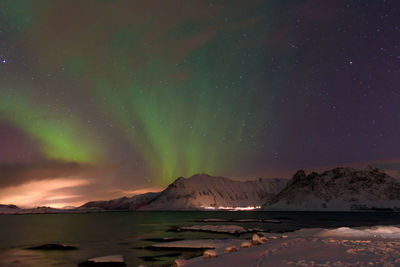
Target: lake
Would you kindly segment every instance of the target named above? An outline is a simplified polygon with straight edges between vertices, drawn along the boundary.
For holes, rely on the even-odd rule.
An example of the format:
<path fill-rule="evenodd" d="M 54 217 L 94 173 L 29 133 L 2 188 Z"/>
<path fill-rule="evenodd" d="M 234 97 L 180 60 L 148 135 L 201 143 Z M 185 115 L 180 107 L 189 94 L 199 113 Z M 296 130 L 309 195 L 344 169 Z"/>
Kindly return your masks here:
<path fill-rule="evenodd" d="M 212 238 L 232 238 L 232 235 L 215 233 L 189 232 L 175 232 L 176 226 L 200 224 L 231 224 L 240 225 L 246 228 L 261 228 L 265 231 L 274 232 L 281 232 L 292 231 L 302 228 L 325 228 L 345 226 L 351 227 L 360 226 L 385 225 L 393 225 L 400 224 L 400 213 L 384 212 L 269 212 L 261 211 L 239 212 L 220 212 L 216 211 L 208 212 L 195 211 L 167 212 L 146 212 L 116 212 L 73 214 L 7 215 L 0 215 L 0 266 L 74 266 L 90 258 L 114 254 L 119 254 L 123 255 L 128 266 L 136 266 L 143 263 L 149 266 L 168 266 L 172 261 L 183 253 L 183 257 L 191 257 L 199 253 L 191 251 L 153 251 L 144 248 L 155 243 L 154 239 L 168 237 L 187 239 Z M 25 248 L 49 243 L 66 244 L 76 246 L 78 250 L 64 251 L 51 251 L 29 250 Z M 209 218 L 237 220 L 235 219 L 278 220 L 282 223 L 272 222 L 219 222 L 200 222 Z M 251 234 L 243 234 L 235 237 L 246 238 Z"/>

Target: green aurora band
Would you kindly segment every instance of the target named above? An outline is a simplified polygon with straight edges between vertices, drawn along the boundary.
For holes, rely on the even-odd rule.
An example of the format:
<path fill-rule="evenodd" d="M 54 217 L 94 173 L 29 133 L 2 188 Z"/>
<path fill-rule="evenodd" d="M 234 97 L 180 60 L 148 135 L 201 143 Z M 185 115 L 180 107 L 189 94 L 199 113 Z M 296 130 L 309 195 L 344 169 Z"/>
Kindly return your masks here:
<path fill-rule="evenodd" d="M 195 19 L 188 21 L 184 16 L 173 21 L 174 13 L 153 21 L 124 18 L 119 21 L 111 14 L 103 21 L 94 23 L 81 17 L 96 18 L 96 12 L 104 11 L 107 7 L 104 0 L 98 10 L 88 11 L 82 3 L 82 15 L 75 19 L 82 24 L 77 32 L 66 32 L 60 38 L 57 27 L 52 28 L 53 10 L 65 8 L 67 13 L 70 6 L 64 7 L 46 2 L 48 7 L 44 13 L 39 13 L 40 8 L 23 6 L 21 1 L 18 5 L 13 1 L 7 1 L 8 10 L 24 10 L 9 13 L 7 34 L 16 39 L 24 38 L 29 41 L 27 45 L 41 61 L 35 63 L 43 78 L 47 72 L 53 74 L 63 67 L 62 79 L 69 81 L 64 89 L 68 95 L 77 91 L 66 88 L 82 87 L 85 93 L 80 96 L 95 107 L 97 114 L 106 114 L 105 123 L 87 125 L 87 118 L 68 102 L 53 103 L 59 108 L 57 113 L 47 107 L 48 101 L 27 90 L 28 85 L 21 82 L 16 85 L 11 77 L 9 83 L 0 90 L 0 112 L 14 125 L 38 141 L 45 156 L 50 159 L 95 163 L 101 163 L 112 157 L 110 143 L 91 137 L 92 126 L 101 136 L 103 128 L 111 125 L 118 134 L 116 138 L 126 141 L 130 149 L 139 155 L 150 178 L 158 184 L 164 185 L 179 176 L 187 176 L 201 172 L 216 174 L 229 171 L 234 166 L 249 164 L 256 159 L 261 130 L 265 128 L 274 110 L 274 100 L 281 82 L 273 77 L 260 77 L 258 69 L 263 69 L 270 58 L 263 42 L 268 31 L 262 27 L 268 19 L 268 6 L 261 11 L 257 5 L 243 13 L 237 8 L 222 10 L 220 15 L 212 19 Z M 268 98 L 260 98 L 256 92 L 262 83 L 271 90 Z M 247 22 L 248 18 L 257 16 L 263 14 L 257 22 Z M 233 21 L 230 25 L 223 18 L 228 13 Z M 53 24 L 69 24 L 61 19 Z M 66 108 L 72 110 L 72 116 L 65 113 Z M 153 18 L 158 16 L 160 11 L 154 11 Z M 37 23 L 32 20 L 36 17 L 42 17 Z M 169 18 L 173 23 L 168 24 Z"/>
<path fill-rule="evenodd" d="M 96 155 L 100 155 L 98 150 L 95 145 L 91 142 L 90 138 L 84 134 L 83 128 L 76 119 L 65 118 L 60 114 L 55 114 L 40 107 L 44 105 L 31 103 L 27 98 L 14 96 L 10 94 L 5 94 L 3 89 L 0 93 L 0 114 L 3 114 L 10 121 L 15 123 L 18 127 L 38 141 L 43 152 L 48 158 L 57 160 L 83 162 L 88 163 L 92 163 L 96 160 Z"/>

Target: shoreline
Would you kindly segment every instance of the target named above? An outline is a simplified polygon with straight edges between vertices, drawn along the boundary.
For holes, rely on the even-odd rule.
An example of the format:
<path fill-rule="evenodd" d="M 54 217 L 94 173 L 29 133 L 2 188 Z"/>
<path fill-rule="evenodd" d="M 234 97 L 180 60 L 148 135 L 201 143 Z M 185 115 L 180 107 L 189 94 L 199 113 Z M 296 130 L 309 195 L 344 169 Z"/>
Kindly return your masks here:
<path fill-rule="evenodd" d="M 400 228 L 397 226 L 388 226 L 358 227 L 354 228 L 344 227 L 328 229 L 322 228 L 318 228 L 302 229 L 276 237 L 278 234 L 262 233 L 266 240 L 263 244 L 257 245 L 253 245 L 248 248 L 241 248 L 237 245 L 246 240 L 238 239 L 233 239 L 222 242 L 225 247 L 233 246 L 237 247 L 237 251 L 231 252 L 224 252 L 220 244 L 221 240 L 215 240 L 214 246 L 215 256 L 205 258 L 200 256 L 187 260 L 177 259 L 174 266 L 190 266 L 192 267 L 203 266 L 215 267 L 220 266 L 266 266 L 360 266 L 394 266 L 400 263 Z M 168 246 L 173 246 L 177 244 L 192 244 L 201 243 L 201 240 L 189 240 L 185 241 L 171 242 Z M 208 247 L 211 247 L 212 241 L 208 241 Z"/>

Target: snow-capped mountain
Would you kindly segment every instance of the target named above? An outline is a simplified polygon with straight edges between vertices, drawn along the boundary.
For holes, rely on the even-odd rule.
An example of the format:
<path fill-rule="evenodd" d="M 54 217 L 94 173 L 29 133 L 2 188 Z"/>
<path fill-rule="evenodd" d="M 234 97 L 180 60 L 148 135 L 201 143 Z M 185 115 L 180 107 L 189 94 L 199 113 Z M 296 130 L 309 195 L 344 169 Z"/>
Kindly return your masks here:
<path fill-rule="evenodd" d="M 0 204 L 0 214 L 6 214 L 15 213 L 21 210 L 18 206 L 14 205 L 8 205 Z"/>
<path fill-rule="evenodd" d="M 143 194 L 137 195 L 130 197 L 124 197 L 107 201 L 92 201 L 85 204 L 78 208 L 78 210 L 96 211 L 97 210 L 101 211 L 102 210 L 136 210 L 141 207 L 145 205 L 159 195 L 159 193 L 150 192 Z"/>
<path fill-rule="evenodd" d="M 351 168 L 336 168 L 319 174 L 314 172 L 308 175 L 302 170 L 297 172 L 282 191 L 274 197 L 262 207 L 266 210 L 279 210 L 283 211 L 290 210 L 315 211 L 340 211 L 363 210 L 400 210 L 400 181 L 388 175 L 379 169 L 370 166 L 366 169 L 362 170 Z"/>
<path fill-rule="evenodd" d="M 156 197 L 146 205 L 140 208 L 146 210 L 163 210 L 208 209 L 218 209 L 222 207 L 250 207 L 260 206 L 278 193 L 286 185 L 286 180 L 282 179 L 259 179 L 251 181 L 236 181 L 221 177 L 215 177 L 204 174 L 199 174 L 188 178 L 181 177 L 177 179 Z"/>
<path fill-rule="evenodd" d="M 64 210 L 48 207 L 43 206 L 34 208 L 21 208 L 15 205 L 6 205 L 0 204 L 0 214 L 39 214 L 56 213 L 71 212 L 71 210 Z"/>

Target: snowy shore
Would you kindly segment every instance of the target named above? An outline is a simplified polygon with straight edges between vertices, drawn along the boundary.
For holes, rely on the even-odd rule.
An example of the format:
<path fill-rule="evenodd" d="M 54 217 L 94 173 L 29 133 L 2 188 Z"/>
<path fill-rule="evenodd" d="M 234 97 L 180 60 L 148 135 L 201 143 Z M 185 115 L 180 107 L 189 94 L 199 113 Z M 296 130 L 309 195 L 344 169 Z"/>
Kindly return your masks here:
<path fill-rule="evenodd" d="M 258 233 L 263 237 L 263 245 L 252 245 L 248 248 L 240 248 L 241 243 L 245 241 L 236 239 L 228 240 L 190 240 L 164 243 L 163 246 L 180 247 L 202 247 L 212 249 L 207 255 L 189 260 L 177 260 L 174 266 L 212 266 L 231 266 L 314 266 L 400 266 L 400 226 L 378 226 L 369 228 L 350 228 L 344 227 L 333 229 L 304 229 L 283 235 L 267 233 Z M 237 251 L 225 250 L 230 247 L 236 247 Z"/>

